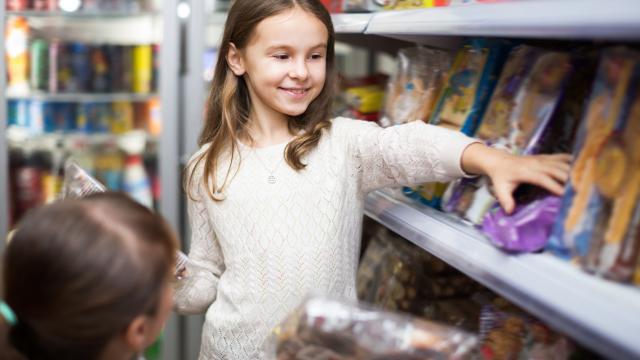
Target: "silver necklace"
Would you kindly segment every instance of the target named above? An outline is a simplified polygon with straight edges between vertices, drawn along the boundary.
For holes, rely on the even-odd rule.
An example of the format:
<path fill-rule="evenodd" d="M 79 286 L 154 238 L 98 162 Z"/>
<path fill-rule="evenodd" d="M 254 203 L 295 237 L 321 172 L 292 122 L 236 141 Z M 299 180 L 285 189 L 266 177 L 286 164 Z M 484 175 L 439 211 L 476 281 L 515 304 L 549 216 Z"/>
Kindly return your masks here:
<path fill-rule="evenodd" d="M 272 170 L 269 170 L 269 169 L 262 160 L 255 149 L 254 148 L 254 153 L 256 157 L 260 163 L 267 172 L 268 174 L 267 179 L 267 183 L 271 185 L 275 184 L 277 181 L 277 179 L 275 175 L 274 176 L 275 172 L 284 159 L 284 157 L 280 158 L 280 159 L 276 165 L 274 166 Z"/>

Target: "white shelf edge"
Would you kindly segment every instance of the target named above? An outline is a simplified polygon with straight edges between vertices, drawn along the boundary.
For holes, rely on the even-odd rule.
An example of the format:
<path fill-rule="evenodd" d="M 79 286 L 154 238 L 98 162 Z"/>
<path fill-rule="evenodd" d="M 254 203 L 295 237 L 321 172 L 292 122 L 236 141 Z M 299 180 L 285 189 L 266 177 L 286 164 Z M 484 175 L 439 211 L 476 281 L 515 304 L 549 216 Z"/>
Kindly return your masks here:
<path fill-rule="evenodd" d="M 56 102 L 72 102 L 76 103 L 87 102 L 103 102 L 126 101 L 138 102 L 150 100 L 159 96 L 157 93 L 144 94 L 132 93 L 52 93 L 44 93 L 34 92 L 36 93 L 18 94 L 6 94 L 6 100 L 36 100 Z"/>
<path fill-rule="evenodd" d="M 365 33 L 381 35 L 405 35 L 409 36 L 430 35 L 516 37 L 537 38 L 582 39 L 640 40 L 640 0 L 618 0 L 614 3 L 598 0 L 537 0 L 535 1 L 517 1 L 493 4 L 485 4 L 399 11 L 379 12 L 374 14 Z"/>
<path fill-rule="evenodd" d="M 365 214 L 383 225 L 465 273 L 476 280 L 522 307 L 560 331 L 586 346 L 610 358 L 640 358 L 640 288 L 608 281 L 590 275 L 550 255 L 543 254 L 510 255 L 502 252 L 489 243 L 479 231 L 447 215 L 420 205 L 403 203 L 379 191 L 368 195 L 365 204 Z"/>
<path fill-rule="evenodd" d="M 368 13 L 356 13 L 350 14 L 331 14 L 335 32 L 339 34 L 356 34 L 363 33 L 366 29 L 373 15 L 374 14 Z"/>

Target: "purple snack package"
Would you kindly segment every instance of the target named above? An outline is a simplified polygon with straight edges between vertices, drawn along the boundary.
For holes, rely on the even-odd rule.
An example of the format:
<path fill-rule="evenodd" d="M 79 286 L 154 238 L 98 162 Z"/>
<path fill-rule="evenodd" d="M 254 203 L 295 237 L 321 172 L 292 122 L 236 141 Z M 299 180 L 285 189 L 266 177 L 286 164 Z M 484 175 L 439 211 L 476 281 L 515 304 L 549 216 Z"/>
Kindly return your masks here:
<path fill-rule="evenodd" d="M 482 228 L 483 232 L 488 235 L 492 243 L 498 247 L 511 252 L 534 252 L 544 248 L 548 240 L 552 226 L 559 212 L 561 203 L 561 199 L 556 196 L 548 196 L 522 206 L 517 207 L 511 215 L 507 215 L 502 208 L 498 207 L 489 212 L 483 221 Z"/>

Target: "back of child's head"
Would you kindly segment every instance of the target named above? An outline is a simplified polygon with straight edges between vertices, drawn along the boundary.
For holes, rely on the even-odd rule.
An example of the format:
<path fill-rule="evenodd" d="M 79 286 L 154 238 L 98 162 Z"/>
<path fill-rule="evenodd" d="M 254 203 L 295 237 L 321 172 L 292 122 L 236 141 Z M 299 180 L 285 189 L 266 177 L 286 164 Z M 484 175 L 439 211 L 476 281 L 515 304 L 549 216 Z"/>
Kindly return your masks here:
<path fill-rule="evenodd" d="M 207 103 L 205 125 L 199 139 L 200 146 L 210 143 L 209 149 L 199 157 L 186 178 L 186 189 L 192 183 L 196 165 L 204 161 L 204 177 L 203 184 L 211 184 L 214 189 L 223 188 L 226 184 L 226 180 L 230 177 L 228 173 L 219 179 L 212 171 L 217 168 L 220 153 L 229 152 L 232 162 L 238 145 L 238 138 L 246 130 L 251 110 L 251 99 L 245 79 L 241 76 L 235 76 L 226 59 L 232 45 L 241 52 L 255 36 L 256 28 L 262 20 L 296 9 L 300 9 L 312 15 L 325 25 L 328 34 L 326 53 L 326 73 L 324 87 L 317 97 L 311 102 L 304 113 L 296 116 L 289 116 L 288 126 L 291 133 L 299 135 L 288 144 L 285 154 L 286 163 L 298 171 L 306 166 L 301 159 L 317 146 L 324 130 L 330 127 L 331 110 L 334 97 L 336 75 L 334 53 L 335 35 L 330 14 L 319 0 L 235 0 L 228 13 L 223 36 L 221 41 L 210 94 Z"/>
<path fill-rule="evenodd" d="M 153 318 L 158 310 L 161 295 L 170 278 L 177 244 L 176 239 L 166 222 L 158 215 L 122 194 L 107 193 L 76 200 L 64 200 L 39 208 L 28 214 L 20 224 L 5 252 L 3 266 L 3 298 L 16 315 L 17 323 L 8 329 L 8 344 L 28 359 L 97 359 L 112 339 L 125 330 L 134 318 L 141 315 Z"/>

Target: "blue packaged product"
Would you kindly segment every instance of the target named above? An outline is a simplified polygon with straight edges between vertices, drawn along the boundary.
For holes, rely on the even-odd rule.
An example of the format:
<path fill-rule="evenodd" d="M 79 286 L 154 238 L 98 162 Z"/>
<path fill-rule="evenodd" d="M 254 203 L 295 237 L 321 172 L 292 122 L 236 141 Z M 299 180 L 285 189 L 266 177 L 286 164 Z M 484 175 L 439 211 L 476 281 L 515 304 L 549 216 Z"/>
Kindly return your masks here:
<path fill-rule="evenodd" d="M 29 123 L 28 127 L 32 133 L 39 134 L 44 131 L 44 120 L 45 102 L 38 100 L 31 100 L 29 106 Z"/>
<path fill-rule="evenodd" d="M 29 127 L 29 100 L 12 100 L 8 102 L 8 124 L 20 127 L 27 128 Z"/>
<path fill-rule="evenodd" d="M 576 257 L 583 258 L 588 255 L 591 247 L 592 234 L 596 225 L 596 217 L 600 210 L 603 202 L 602 194 L 596 190 L 595 183 L 597 159 L 598 153 L 606 143 L 618 123 L 634 71 L 640 61 L 640 53 L 623 48 L 613 48 L 603 53 L 585 114 L 583 119 L 574 151 L 574 160 L 563 198 L 559 216 L 554 226 L 546 249 L 565 259 Z"/>

